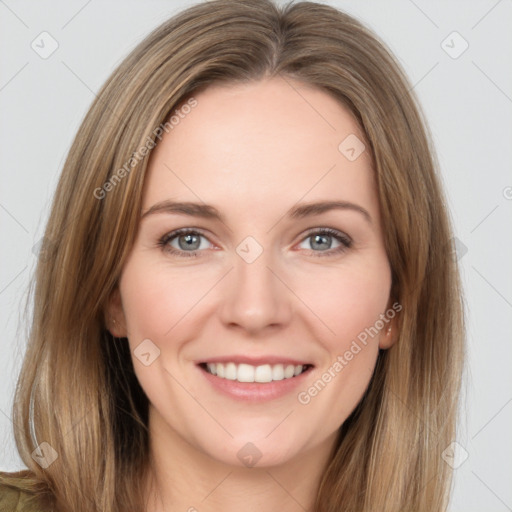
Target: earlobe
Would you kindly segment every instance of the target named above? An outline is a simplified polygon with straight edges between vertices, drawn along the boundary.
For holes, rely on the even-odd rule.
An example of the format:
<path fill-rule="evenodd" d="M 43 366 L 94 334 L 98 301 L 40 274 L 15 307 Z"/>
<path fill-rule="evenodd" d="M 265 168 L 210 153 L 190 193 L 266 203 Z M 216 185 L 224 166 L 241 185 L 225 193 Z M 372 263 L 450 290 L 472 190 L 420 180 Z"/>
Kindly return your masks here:
<path fill-rule="evenodd" d="M 123 309 L 119 287 L 117 286 L 112 292 L 109 298 L 107 307 L 105 313 L 105 321 L 106 327 L 113 337 L 120 338 L 127 337 L 126 323 Z"/>
<path fill-rule="evenodd" d="M 390 348 L 394 344 L 396 340 L 395 329 L 393 322 L 391 322 L 388 326 L 384 328 L 379 339 L 379 348 L 385 350 Z"/>
<path fill-rule="evenodd" d="M 379 340 L 379 348 L 385 350 L 392 346 L 393 344 L 393 328 L 390 324 L 382 330 Z"/>
<path fill-rule="evenodd" d="M 379 340 L 379 348 L 385 350 L 389 349 L 397 342 L 399 331 L 398 327 L 400 324 L 399 320 L 402 307 L 397 301 L 394 302 L 390 297 L 387 307 L 385 315 L 388 321 L 383 327 L 380 333 Z"/>

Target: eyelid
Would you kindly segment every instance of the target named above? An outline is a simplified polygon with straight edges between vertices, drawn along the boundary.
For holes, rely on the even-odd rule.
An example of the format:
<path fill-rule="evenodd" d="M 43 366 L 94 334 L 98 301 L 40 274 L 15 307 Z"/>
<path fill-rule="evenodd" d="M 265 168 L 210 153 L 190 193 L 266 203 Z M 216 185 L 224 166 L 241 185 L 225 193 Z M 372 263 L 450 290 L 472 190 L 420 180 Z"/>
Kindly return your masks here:
<path fill-rule="evenodd" d="M 182 235 L 191 234 L 196 234 L 206 239 L 211 245 L 215 245 L 206 234 L 204 230 L 200 228 L 190 227 L 185 227 L 183 228 L 179 228 L 166 233 L 158 239 L 157 244 L 161 249 L 169 253 L 187 257 L 192 256 L 197 256 L 197 253 L 204 252 L 204 250 L 186 251 L 180 250 L 168 245 L 170 241 Z"/>
<path fill-rule="evenodd" d="M 349 244 L 352 244 L 353 242 L 352 238 L 345 233 L 337 229 L 324 226 L 325 227 L 320 226 L 320 227 L 311 228 L 307 230 L 301 240 L 302 241 L 310 236 L 314 234 L 321 233 L 326 233 L 336 238 L 340 238 L 344 240 Z"/>

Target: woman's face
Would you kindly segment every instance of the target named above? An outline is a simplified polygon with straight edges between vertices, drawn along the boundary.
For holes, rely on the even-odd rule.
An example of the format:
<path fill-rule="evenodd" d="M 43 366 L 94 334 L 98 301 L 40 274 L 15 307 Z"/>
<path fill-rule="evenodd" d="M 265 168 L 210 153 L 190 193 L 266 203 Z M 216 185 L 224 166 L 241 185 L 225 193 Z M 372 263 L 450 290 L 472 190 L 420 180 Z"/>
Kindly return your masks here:
<path fill-rule="evenodd" d="M 153 151 L 145 184 L 139 233 L 119 280 L 119 294 L 113 294 L 110 311 L 117 321 L 112 333 L 129 338 L 136 375 L 150 402 L 152 428 L 178 436 L 208 457 L 233 465 L 277 465 L 333 440 L 337 430 L 357 405 L 370 381 L 379 349 L 389 347 L 393 333 L 389 333 L 391 272 L 383 242 L 378 203 L 369 154 L 362 145 L 363 135 L 347 110 L 323 91 L 287 79 L 278 78 L 244 85 L 212 86 L 197 94 L 194 108 L 180 110 L 179 120 Z M 218 363 L 210 368 L 225 377 L 209 374 L 201 363 Z M 288 376 L 310 364 L 302 375 Z M 174 234 L 177 229 L 192 232 Z"/>

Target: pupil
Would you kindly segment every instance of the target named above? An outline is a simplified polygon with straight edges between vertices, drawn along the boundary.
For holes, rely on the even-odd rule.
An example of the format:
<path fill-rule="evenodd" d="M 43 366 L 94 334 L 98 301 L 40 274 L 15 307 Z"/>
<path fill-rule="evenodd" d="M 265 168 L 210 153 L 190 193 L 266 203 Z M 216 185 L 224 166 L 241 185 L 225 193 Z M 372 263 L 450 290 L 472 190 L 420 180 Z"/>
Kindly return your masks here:
<path fill-rule="evenodd" d="M 179 239 L 179 243 L 181 248 L 188 248 L 197 249 L 199 245 L 198 244 L 199 237 L 195 235 L 188 234 L 186 235 L 182 235 Z M 184 239 L 186 241 L 184 245 L 180 242 Z"/>
<path fill-rule="evenodd" d="M 314 239 L 313 244 L 312 243 L 313 248 L 325 248 L 329 249 L 331 245 L 331 243 L 327 243 L 326 239 L 330 238 L 330 235 L 324 236 L 326 235 L 314 235 Z M 324 243 L 324 247 L 321 247 L 322 243 L 323 245 Z M 326 244 L 327 246 L 326 248 L 325 246 Z M 321 240 L 320 241 L 320 242 L 317 241 Z"/>

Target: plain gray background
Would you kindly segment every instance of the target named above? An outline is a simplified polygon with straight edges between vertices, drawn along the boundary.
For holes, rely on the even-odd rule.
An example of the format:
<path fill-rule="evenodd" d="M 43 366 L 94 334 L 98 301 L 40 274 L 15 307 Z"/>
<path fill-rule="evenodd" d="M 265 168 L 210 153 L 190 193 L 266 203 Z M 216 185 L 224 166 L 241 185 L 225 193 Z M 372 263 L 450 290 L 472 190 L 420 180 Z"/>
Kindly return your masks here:
<path fill-rule="evenodd" d="M 455 226 L 468 310 L 468 369 L 458 442 L 456 465 L 466 458 L 456 471 L 451 512 L 503 512 L 512 510 L 512 371 L 512 271 L 511 211 L 512 207 L 512 4 L 510 0 L 460 1 L 395 0 L 351 1 L 333 0 L 328 3 L 357 17 L 381 36 L 402 63 L 418 95 L 430 125 Z M 52 196 L 66 155 L 74 135 L 95 94 L 117 64 L 148 32 L 192 1 L 29 1 L 0 0 L 0 131 L 1 156 L 0 221 L 2 235 L 0 277 L 0 316 L 2 324 L 0 377 L 0 470 L 15 470 L 23 467 L 14 447 L 11 411 L 14 388 L 24 351 L 23 331 L 18 332 L 24 296 L 37 259 L 31 250 L 42 236 Z M 45 38 L 45 50 L 51 49 L 49 36 L 39 36 L 46 30 L 59 45 L 55 52 L 44 60 L 32 47 Z"/>

